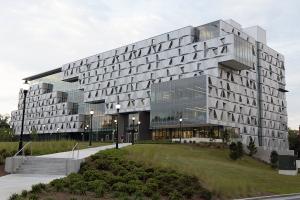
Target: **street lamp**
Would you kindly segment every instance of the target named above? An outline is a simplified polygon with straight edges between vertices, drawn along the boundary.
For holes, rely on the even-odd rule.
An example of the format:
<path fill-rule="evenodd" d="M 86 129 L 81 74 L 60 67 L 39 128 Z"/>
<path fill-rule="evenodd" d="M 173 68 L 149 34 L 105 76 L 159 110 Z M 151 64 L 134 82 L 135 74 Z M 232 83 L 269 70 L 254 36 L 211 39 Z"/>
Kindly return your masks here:
<path fill-rule="evenodd" d="M 135 129 L 134 131 L 135 127 L 134 122 L 135 122 L 135 118 L 133 115 L 132 119 L 133 125 L 132 136 L 131 134 L 132 145 L 134 145 L 134 135 Z"/>
<path fill-rule="evenodd" d="M 84 133 L 81 133 L 82 138 L 82 142 L 84 142 Z"/>
<path fill-rule="evenodd" d="M 93 119 L 94 112 L 92 109 L 90 112 L 90 126 L 89 141 L 89 146 L 92 146 L 92 134 L 91 136 L 92 132 L 92 117 Z"/>
<path fill-rule="evenodd" d="M 23 83 L 21 90 L 22 88 L 23 94 L 23 109 L 22 118 L 21 131 L 19 141 L 19 152 L 23 147 L 23 139 L 24 123 L 25 114 L 26 100 L 27 94 L 29 89 L 29 85 L 27 80 L 25 80 L 24 85 Z M 21 154 L 21 152 L 18 153 Z"/>
<path fill-rule="evenodd" d="M 60 141 L 61 137 L 60 139 L 59 129 L 61 128 L 57 128 L 56 132 L 57 131 L 58 138 Z"/>
<path fill-rule="evenodd" d="M 118 149 L 118 142 L 119 138 L 118 129 L 119 111 L 121 107 L 121 105 L 120 104 L 116 104 L 117 113 L 116 126 L 116 149 Z"/>
<path fill-rule="evenodd" d="M 86 133 L 88 129 L 89 125 L 86 125 L 84 129 L 86 130 L 84 132 Z"/>
<path fill-rule="evenodd" d="M 182 117 L 182 115 L 179 120 L 180 124 L 180 142 L 181 144 L 182 134 L 182 119 L 183 121 Z"/>
<path fill-rule="evenodd" d="M 142 122 L 138 121 L 138 139 L 139 141 L 140 132 L 139 134 L 140 129 L 140 125 L 141 123 Z"/>

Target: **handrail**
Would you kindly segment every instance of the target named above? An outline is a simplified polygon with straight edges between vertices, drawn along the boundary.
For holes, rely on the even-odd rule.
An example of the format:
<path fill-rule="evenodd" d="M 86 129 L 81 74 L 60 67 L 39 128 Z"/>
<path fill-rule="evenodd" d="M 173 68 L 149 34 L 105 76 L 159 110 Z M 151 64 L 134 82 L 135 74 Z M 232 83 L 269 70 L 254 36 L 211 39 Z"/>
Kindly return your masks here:
<path fill-rule="evenodd" d="M 13 157 L 16 157 L 22 150 L 22 154 L 24 157 L 24 150 L 27 145 L 31 144 L 31 142 L 29 142 L 25 144 Z M 31 149 L 31 156 L 32 154 L 32 148 L 30 145 Z"/>
<path fill-rule="evenodd" d="M 76 143 L 72 149 L 72 157 L 74 160 L 74 152 L 76 148 L 78 150 L 77 153 L 77 160 L 79 156 L 79 150 L 78 145 L 80 143 Z"/>

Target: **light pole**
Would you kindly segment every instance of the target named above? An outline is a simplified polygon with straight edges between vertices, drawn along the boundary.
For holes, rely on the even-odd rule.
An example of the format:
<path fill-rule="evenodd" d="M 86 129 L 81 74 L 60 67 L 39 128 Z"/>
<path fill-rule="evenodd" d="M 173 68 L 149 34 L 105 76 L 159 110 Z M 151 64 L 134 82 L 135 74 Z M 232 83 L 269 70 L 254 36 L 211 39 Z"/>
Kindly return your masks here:
<path fill-rule="evenodd" d="M 44 136 L 45 141 L 46 139 L 46 138 L 44 134 L 45 130 L 45 125 L 41 126 L 43 127 L 43 135 L 42 139 Z"/>
<path fill-rule="evenodd" d="M 59 142 L 61 138 L 60 139 L 59 129 L 61 128 L 57 128 L 56 132 L 57 130 L 57 133 Z"/>
<path fill-rule="evenodd" d="M 19 141 L 19 150 L 18 148 L 19 152 L 23 147 L 23 136 L 24 126 L 25 110 L 26 104 L 25 106 L 26 102 L 26 97 L 29 89 L 29 85 L 27 80 L 26 79 L 23 85 L 22 84 L 23 96 L 23 109 L 22 118 L 21 131 Z M 22 152 L 18 153 L 21 154 L 21 153 Z"/>
<path fill-rule="evenodd" d="M 139 141 L 140 131 L 139 133 L 140 129 L 140 125 L 141 123 L 142 122 L 138 121 L 138 139 Z"/>
<path fill-rule="evenodd" d="M 132 134 L 131 135 L 131 141 L 133 146 L 134 144 L 134 135 L 135 129 L 134 131 L 135 127 L 135 123 L 134 125 L 135 119 L 134 115 L 132 118 L 133 126 Z"/>
<path fill-rule="evenodd" d="M 88 130 L 89 125 L 86 125 L 85 128 L 85 135 L 86 137 L 86 133 Z"/>
<path fill-rule="evenodd" d="M 121 105 L 120 104 L 116 104 L 117 113 L 116 126 L 116 149 L 120 148 L 118 146 L 119 135 L 118 132 L 118 126 L 119 118 L 118 120 L 119 116 L 119 112 Z"/>
<path fill-rule="evenodd" d="M 182 115 L 179 120 L 180 124 L 180 142 L 181 144 L 182 134 Z"/>
<path fill-rule="evenodd" d="M 89 146 L 92 146 L 92 120 L 94 113 L 94 112 L 92 109 L 90 112 L 90 126 L 89 141 Z"/>

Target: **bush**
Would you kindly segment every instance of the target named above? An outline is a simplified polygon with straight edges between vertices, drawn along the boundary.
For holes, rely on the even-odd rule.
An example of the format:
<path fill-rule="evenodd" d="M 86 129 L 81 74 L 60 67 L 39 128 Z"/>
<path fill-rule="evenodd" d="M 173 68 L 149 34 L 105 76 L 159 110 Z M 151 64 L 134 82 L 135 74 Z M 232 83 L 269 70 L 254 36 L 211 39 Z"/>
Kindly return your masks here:
<path fill-rule="evenodd" d="M 104 189 L 109 187 L 109 186 L 105 181 L 101 180 L 95 180 L 87 183 L 87 187 L 88 191 L 95 192 L 96 192 L 97 189 L 100 188 Z"/>
<path fill-rule="evenodd" d="M 79 194 L 86 194 L 87 189 L 88 191 L 88 187 L 86 183 L 87 182 L 81 181 L 77 181 L 79 182 L 73 182 L 75 183 L 71 184 L 69 188 L 70 192 Z"/>
<path fill-rule="evenodd" d="M 165 168 L 157 168 L 146 166 L 143 164 L 125 160 L 122 156 L 122 151 L 114 151 L 110 150 L 97 154 L 92 158 L 87 159 L 86 163 L 82 165 L 79 174 L 73 173 L 62 179 L 58 179 L 51 182 L 50 186 L 59 192 L 68 191 L 77 194 L 84 194 L 88 197 L 101 198 L 107 193 L 113 193 L 113 197 L 120 199 L 159 199 L 163 198 L 174 199 L 209 199 L 210 192 L 201 187 L 197 177 L 181 174 L 176 171 Z M 46 188 L 44 184 L 39 184 L 32 187 L 36 194 Z"/>
<path fill-rule="evenodd" d="M 255 142 L 251 136 L 250 135 L 250 140 L 248 146 L 247 147 L 249 151 L 249 156 L 251 156 L 251 157 L 255 154 L 257 153 L 257 148 L 255 144 Z"/>
<path fill-rule="evenodd" d="M 239 158 L 243 157 L 244 153 L 243 146 L 242 142 L 237 142 L 237 146 L 238 154 Z"/>
<path fill-rule="evenodd" d="M 120 192 L 122 192 L 126 193 L 127 192 L 127 188 L 129 188 L 126 186 L 128 185 L 122 182 L 116 182 L 118 183 L 114 183 L 112 187 L 112 190 Z"/>
<path fill-rule="evenodd" d="M 21 199 L 19 195 L 17 194 L 12 194 L 9 198 L 9 200 L 17 200 Z"/>
<path fill-rule="evenodd" d="M 177 191 L 175 190 L 169 194 L 169 199 L 172 200 L 179 200 L 184 199 L 183 196 Z"/>
<path fill-rule="evenodd" d="M 27 197 L 28 192 L 26 190 L 22 190 L 21 195 L 23 198 Z"/>
<path fill-rule="evenodd" d="M 88 170 L 83 173 L 83 177 L 85 181 L 93 181 L 99 179 L 101 179 L 101 173 L 97 170 Z"/>
<path fill-rule="evenodd" d="M 32 185 L 32 193 L 39 193 L 46 189 L 46 185 L 42 183 L 38 183 L 40 184 Z"/>
<path fill-rule="evenodd" d="M 272 151 L 270 155 L 270 159 L 271 167 L 274 169 L 278 168 L 278 155 L 277 151 L 273 150 L 275 151 Z"/>
<path fill-rule="evenodd" d="M 29 196 L 29 200 L 38 200 L 39 199 L 37 195 L 36 194 L 32 194 Z"/>
<path fill-rule="evenodd" d="M 237 160 L 239 158 L 238 155 L 237 144 L 233 142 L 229 145 L 229 151 L 230 149 L 229 155 L 232 160 Z"/>
<path fill-rule="evenodd" d="M 62 179 L 56 179 L 52 181 L 51 180 L 50 184 L 53 188 L 54 186 L 54 189 L 58 192 L 59 192 L 63 191 L 64 187 L 66 184 L 64 180 Z"/>
<path fill-rule="evenodd" d="M 236 160 L 242 157 L 244 153 L 243 152 L 243 146 L 241 142 L 236 142 L 238 143 L 232 142 L 229 146 L 230 153 L 229 154 L 229 155 L 232 160 Z"/>

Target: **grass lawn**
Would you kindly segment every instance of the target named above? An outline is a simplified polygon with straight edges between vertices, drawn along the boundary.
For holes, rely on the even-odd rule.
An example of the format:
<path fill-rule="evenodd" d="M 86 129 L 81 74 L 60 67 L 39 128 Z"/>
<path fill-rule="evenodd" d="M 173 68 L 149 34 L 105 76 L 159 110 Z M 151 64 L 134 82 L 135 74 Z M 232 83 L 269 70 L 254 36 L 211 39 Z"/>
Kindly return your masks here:
<path fill-rule="evenodd" d="M 269 165 L 263 163 L 255 160 L 245 155 L 241 160 L 235 161 L 230 160 L 229 158 L 227 149 L 219 149 L 199 147 L 194 145 L 164 144 L 136 144 L 136 145 L 124 148 L 122 151 L 126 151 L 126 155 L 128 159 L 142 162 L 148 165 L 171 168 L 190 175 L 195 175 L 201 180 L 203 185 L 213 192 L 217 197 L 224 198 L 232 198 L 263 195 L 268 194 L 279 194 L 300 192 L 300 176 L 289 176 L 279 175 L 277 170 L 271 169 Z"/>
<path fill-rule="evenodd" d="M 67 151 L 71 151 L 73 147 L 76 143 L 76 141 L 72 140 L 62 140 L 58 141 L 42 141 L 32 142 L 32 151 L 33 155 L 38 155 L 49 154 L 54 153 Z M 18 142 L 0 142 L 0 150 L 5 149 L 10 152 L 15 151 L 17 151 L 18 147 Z M 79 144 L 79 148 L 81 149 L 88 148 L 88 146 L 89 142 L 87 141 L 85 142 L 78 142 Z M 97 142 L 93 142 L 92 145 L 94 147 L 106 145 L 110 144 L 112 143 Z M 27 148 L 29 151 L 30 147 L 29 146 L 25 148 Z M 25 142 L 22 144 L 24 145 L 27 143 Z"/>

